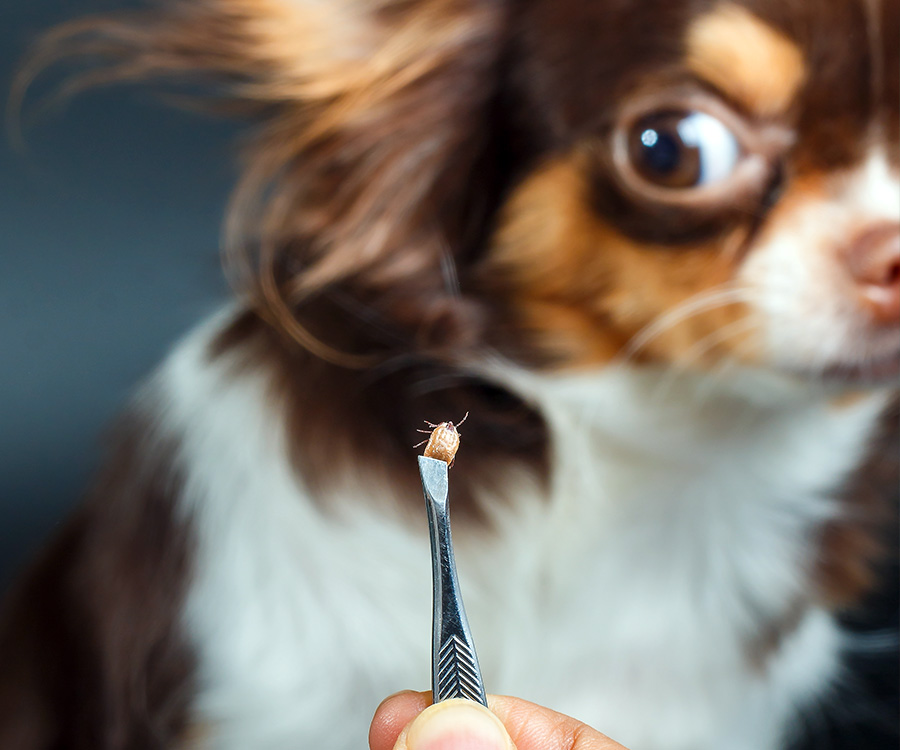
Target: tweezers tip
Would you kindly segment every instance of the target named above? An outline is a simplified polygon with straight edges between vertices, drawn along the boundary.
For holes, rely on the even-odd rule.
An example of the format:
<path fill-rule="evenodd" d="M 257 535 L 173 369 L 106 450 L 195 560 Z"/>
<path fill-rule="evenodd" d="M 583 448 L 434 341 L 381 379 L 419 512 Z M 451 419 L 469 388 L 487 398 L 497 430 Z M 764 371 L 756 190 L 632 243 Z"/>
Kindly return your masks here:
<path fill-rule="evenodd" d="M 433 499 L 439 502 L 445 501 L 447 497 L 448 477 L 448 465 L 444 461 L 423 456 L 418 456 L 420 476 L 425 493 Z"/>

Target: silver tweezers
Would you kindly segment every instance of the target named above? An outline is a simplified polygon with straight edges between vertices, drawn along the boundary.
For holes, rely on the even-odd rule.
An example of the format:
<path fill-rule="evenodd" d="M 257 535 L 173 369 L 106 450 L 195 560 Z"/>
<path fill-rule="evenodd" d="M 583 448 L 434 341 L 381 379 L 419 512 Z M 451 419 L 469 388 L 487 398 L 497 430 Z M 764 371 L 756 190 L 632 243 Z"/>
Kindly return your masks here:
<path fill-rule="evenodd" d="M 482 678 L 460 591 L 453 550 L 448 507 L 448 464 L 441 460 L 419 456 L 419 467 L 427 509 L 432 553 L 433 595 L 432 690 L 434 703 L 452 698 L 464 698 L 487 706 Z"/>

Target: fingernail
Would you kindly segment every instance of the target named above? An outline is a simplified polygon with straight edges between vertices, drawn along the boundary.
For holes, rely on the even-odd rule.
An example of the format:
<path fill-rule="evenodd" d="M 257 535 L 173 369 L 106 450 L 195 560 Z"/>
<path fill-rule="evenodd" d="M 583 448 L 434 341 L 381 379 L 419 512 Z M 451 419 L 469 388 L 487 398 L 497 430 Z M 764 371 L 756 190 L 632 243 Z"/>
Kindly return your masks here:
<path fill-rule="evenodd" d="M 513 746 L 503 725 L 498 718 L 485 707 L 470 701 L 459 699 L 454 699 L 432 705 L 416 718 L 409 729 L 406 742 L 408 750 L 508 750 Z"/>

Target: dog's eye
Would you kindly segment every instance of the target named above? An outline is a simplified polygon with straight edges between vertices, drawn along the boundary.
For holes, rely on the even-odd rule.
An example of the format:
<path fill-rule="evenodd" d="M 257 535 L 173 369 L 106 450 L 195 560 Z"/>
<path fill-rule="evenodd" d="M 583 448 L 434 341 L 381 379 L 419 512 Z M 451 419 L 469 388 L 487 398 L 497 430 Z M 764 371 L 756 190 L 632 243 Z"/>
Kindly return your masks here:
<path fill-rule="evenodd" d="M 635 121 L 628 135 L 628 157 L 637 173 L 645 180 L 661 187 L 676 189 L 694 188 L 715 183 L 728 178 L 734 171 L 740 160 L 741 148 L 736 136 L 717 118 L 700 111 L 687 112 L 667 111 L 648 115 Z"/>

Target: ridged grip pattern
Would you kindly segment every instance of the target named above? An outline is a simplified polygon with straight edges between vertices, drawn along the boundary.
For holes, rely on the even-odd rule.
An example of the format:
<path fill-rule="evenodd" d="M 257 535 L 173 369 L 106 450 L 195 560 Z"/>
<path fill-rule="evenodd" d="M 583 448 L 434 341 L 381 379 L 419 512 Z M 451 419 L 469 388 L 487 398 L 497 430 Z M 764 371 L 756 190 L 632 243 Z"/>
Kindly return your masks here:
<path fill-rule="evenodd" d="M 477 661 L 467 643 L 453 634 L 444 643 L 439 652 L 438 663 L 438 674 L 437 678 L 438 692 L 442 699 L 455 698 L 463 698 L 478 702 L 482 701 L 483 688 L 479 677 Z"/>
<path fill-rule="evenodd" d="M 448 466 L 444 461 L 419 456 L 419 464 L 428 515 L 432 554 L 433 590 L 432 688 L 434 702 L 455 698 L 463 698 L 487 705 L 480 670 L 460 592 L 453 550 L 448 511 Z"/>

